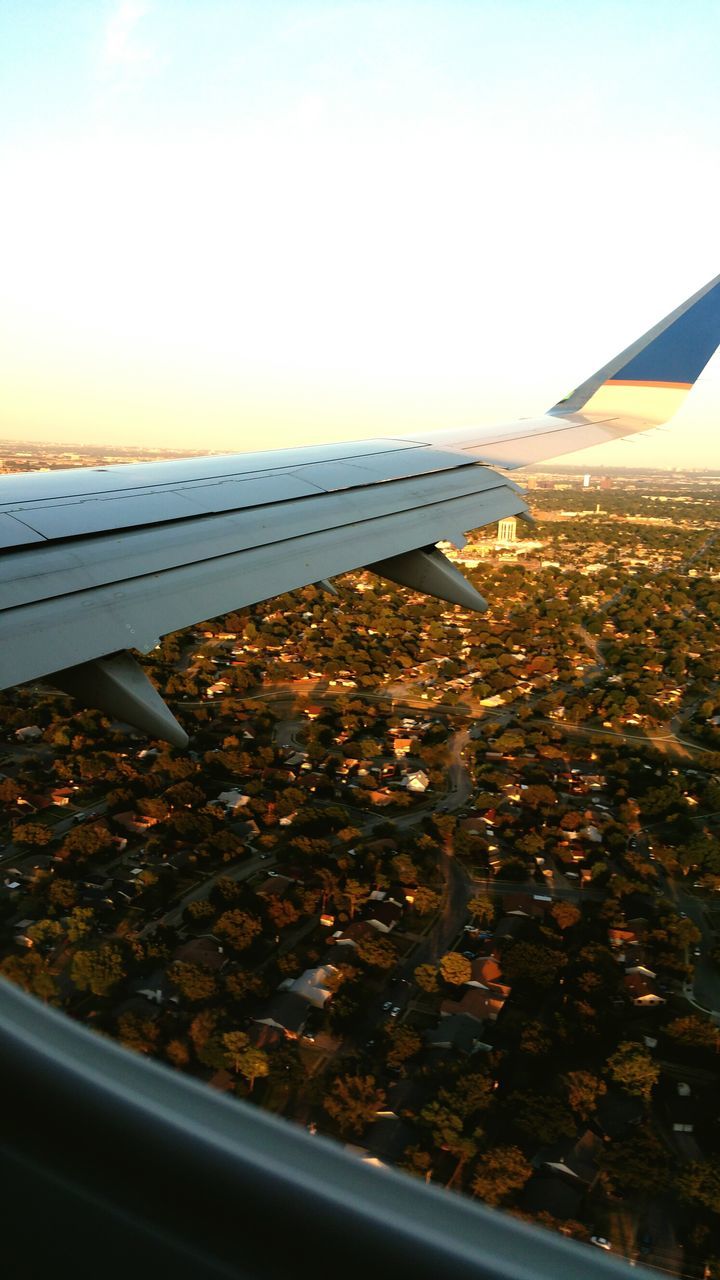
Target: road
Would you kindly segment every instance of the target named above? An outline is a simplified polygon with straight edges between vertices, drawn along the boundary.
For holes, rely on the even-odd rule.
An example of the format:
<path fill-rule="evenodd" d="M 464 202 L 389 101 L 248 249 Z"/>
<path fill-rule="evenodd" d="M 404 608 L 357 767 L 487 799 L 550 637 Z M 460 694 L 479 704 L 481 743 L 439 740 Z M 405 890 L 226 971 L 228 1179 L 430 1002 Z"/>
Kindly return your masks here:
<path fill-rule="evenodd" d="M 438 866 L 444 878 L 443 908 L 434 926 L 423 942 L 419 944 L 413 953 L 413 958 L 406 967 L 411 971 L 418 965 L 425 963 L 434 963 L 451 948 L 461 931 L 467 919 L 467 902 L 473 895 L 473 882 L 467 873 L 451 854 L 443 850 L 439 855 Z"/>
<path fill-rule="evenodd" d="M 450 742 L 450 756 L 451 762 L 448 769 L 448 777 L 449 789 L 443 807 L 447 810 L 460 808 L 468 802 L 473 790 L 472 781 L 463 759 L 463 752 L 470 738 L 470 731 L 468 727 L 455 732 Z"/>
<path fill-rule="evenodd" d="M 0 859 L 0 867 L 11 866 L 21 870 L 32 865 L 35 858 L 49 852 L 49 847 L 40 845 L 36 846 L 18 845 L 10 842 L 4 846 Z M 58 836 L 66 835 L 76 824 L 78 820 L 86 819 L 91 815 L 101 817 L 107 812 L 107 802 L 102 801 L 75 809 L 66 816 L 61 818 L 48 829 Z M 93 871 L 105 870 L 104 866 L 93 864 Z M 110 867 L 118 860 L 118 855 L 114 853 Z"/>
<path fill-rule="evenodd" d="M 715 944 L 714 934 L 706 918 L 704 902 L 672 878 L 661 864 L 656 861 L 657 874 L 666 896 L 674 903 L 678 910 L 691 919 L 703 935 L 700 943 L 701 953 L 700 957 L 692 957 L 694 968 L 692 988 L 686 988 L 687 999 L 714 1017 L 720 1025 L 720 973 L 709 957 Z M 647 833 L 659 824 L 653 824 L 632 833 L 638 844 L 638 850 L 650 858 Z M 695 821 L 703 821 L 715 815 L 700 815 Z"/>
<path fill-rule="evenodd" d="M 165 926 L 176 926 L 180 924 L 184 910 L 191 902 L 206 898 L 219 879 L 243 880 L 248 878 L 257 871 L 263 868 L 268 856 L 259 854 L 249 858 L 245 858 L 235 864 L 226 864 L 213 875 L 203 880 L 192 889 L 186 892 L 161 918 L 159 923 Z M 153 921 L 141 931 L 144 933 L 155 927 L 158 921 Z M 273 863 L 268 864 L 272 867 Z"/>
<path fill-rule="evenodd" d="M 305 679 L 244 695 L 244 700 L 283 701 L 300 696 L 330 705 L 340 696 L 347 697 L 349 691 L 354 699 L 377 703 L 391 703 L 395 712 L 435 714 L 457 719 L 473 721 L 476 732 L 485 725 L 505 728 L 514 714 L 514 704 L 510 703 L 503 708 L 491 709 L 482 706 L 479 701 L 464 694 L 459 703 L 437 702 L 412 693 L 408 681 L 396 682 L 379 691 L 330 689 L 325 679 Z M 522 725 L 526 729 L 538 724 L 549 724 L 569 735 L 591 739 L 596 736 L 607 737 L 628 743 L 641 743 L 685 758 L 694 753 L 703 755 L 707 748 L 678 736 L 673 725 L 681 721 L 681 714 L 668 723 L 668 732 L 650 729 L 646 732 L 634 733 L 585 724 L 577 725 L 553 717 L 535 714 Z M 574 686 L 555 682 L 522 702 L 522 706 L 529 708 L 552 693 L 572 692 Z M 599 668 L 600 656 L 597 669 L 585 673 L 584 683 L 590 685 L 603 675 L 604 668 Z M 187 706 L 207 706 L 206 701 L 188 702 Z M 294 740 L 288 744 L 298 746 Z"/>
<path fill-rule="evenodd" d="M 651 1242 L 648 1252 L 639 1256 L 638 1261 L 645 1265 L 676 1275 L 682 1275 L 684 1251 L 677 1239 L 675 1228 L 677 1216 L 677 1203 L 674 1197 L 661 1193 L 656 1193 L 648 1200 L 646 1212 L 638 1235 L 648 1234 Z"/>
<path fill-rule="evenodd" d="M 709 957 L 714 945 L 714 935 L 706 919 L 704 905 L 696 896 L 689 893 L 679 886 L 674 886 L 676 900 L 679 907 L 695 924 L 702 934 L 700 957 L 694 958 L 693 999 L 701 1008 L 710 1013 L 720 1022 L 720 973 Z"/>

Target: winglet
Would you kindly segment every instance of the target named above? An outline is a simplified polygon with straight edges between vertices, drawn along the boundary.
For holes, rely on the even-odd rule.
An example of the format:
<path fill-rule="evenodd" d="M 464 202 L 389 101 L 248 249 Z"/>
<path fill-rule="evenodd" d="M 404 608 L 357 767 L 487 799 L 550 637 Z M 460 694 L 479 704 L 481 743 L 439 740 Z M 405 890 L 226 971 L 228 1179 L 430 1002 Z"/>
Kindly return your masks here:
<path fill-rule="evenodd" d="M 720 344 L 720 275 L 716 277 L 547 412 L 554 416 L 564 417 L 580 413 L 587 422 L 626 417 L 648 425 L 664 423 L 674 414 Z"/>

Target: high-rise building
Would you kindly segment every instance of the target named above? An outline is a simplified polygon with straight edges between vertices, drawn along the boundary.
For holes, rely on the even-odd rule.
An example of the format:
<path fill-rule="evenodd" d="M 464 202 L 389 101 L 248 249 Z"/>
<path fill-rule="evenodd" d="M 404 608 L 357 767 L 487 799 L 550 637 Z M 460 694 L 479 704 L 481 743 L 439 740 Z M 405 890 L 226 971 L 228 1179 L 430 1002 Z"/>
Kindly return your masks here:
<path fill-rule="evenodd" d="M 517 539 L 517 520 L 515 516 L 501 519 L 498 524 L 498 542 L 505 543 L 514 543 Z"/>

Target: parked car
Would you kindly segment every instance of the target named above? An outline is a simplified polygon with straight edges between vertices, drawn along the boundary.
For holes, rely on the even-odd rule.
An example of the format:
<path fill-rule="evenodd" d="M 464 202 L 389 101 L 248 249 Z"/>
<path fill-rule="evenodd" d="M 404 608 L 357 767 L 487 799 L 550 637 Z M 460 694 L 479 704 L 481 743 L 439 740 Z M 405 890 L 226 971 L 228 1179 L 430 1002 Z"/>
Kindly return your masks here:
<path fill-rule="evenodd" d="M 600 1236 L 592 1236 L 590 1239 L 590 1243 L 605 1250 L 611 1250 L 612 1246 L 610 1242 L 607 1238 Z"/>

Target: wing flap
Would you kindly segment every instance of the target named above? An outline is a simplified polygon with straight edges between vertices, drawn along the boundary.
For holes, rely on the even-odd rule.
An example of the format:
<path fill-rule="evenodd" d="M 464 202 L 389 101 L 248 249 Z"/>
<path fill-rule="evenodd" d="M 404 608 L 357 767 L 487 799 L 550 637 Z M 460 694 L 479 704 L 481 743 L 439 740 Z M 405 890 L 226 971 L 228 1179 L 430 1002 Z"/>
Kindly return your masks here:
<path fill-rule="evenodd" d="M 48 675 L 53 671 L 132 647 L 147 652 L 163 634 L 311 583 L 343 573 L 448 538 L 459 540 L 464 530 L 494 522 L 506 515 L 523 514 L 526 505 L 516 487 L 502 482 L 473 493 L 465 493 L 382 515 L 370 515 L 317 531 L 285 538 L 279 525 L 272 541 L 240 551 L 234 550 L 151 573 L 137 573 L 119 581 L 58 596 L 53 595 L 0 612 L 1 683 L 3 687 Z M 483 476 L 479 467 L 471 472 Z"/>
<path fill-rule="evenodd" d="M 147 575 L 302 536 L 307 536 L 372 518 L 378 519 L 434 503 L 446 503 L 465 496 L 478 498 L 495 489 L 517 493 L 513 482 L 486 467 L 466 466 L 457 470 L 349 491 L 272 504 L 260 508 L 125 531 L 18 550 L 0 558 L 1 607 L 10 608 Z M 484 521 L 473 517 L 466 528 L 479 527 Z"/>
<path fill-rule="evenodd" d="M 64 492 L 52 499 L 46 494 L 45 475 L 14 477 L 24 483 L 0 486 L 5 501 L 0 507 L 0 515 L 13 523 L 7 526 L 8 545 L 18 545 L 24 526 L 50 541 L 184 520 L 197 515 L 248 509 L 294 498 L 361 488 L 371 484 L 432 474 L 472 463 L 475 459 L 464 459 L 457 454 L 414 444 L 409 448 L 374 452 L 370 450 L 358 458 L 334 457 L 331 449 L 327 458 L 312 457 L 317 451 L 309 450 L 312 459 L 297 466 L 295 457 L 304 451 L 292 450 L 293 466 L 282 462 L 273 470 L 259 473 L 186 480 L 179 479 L 173 484 L 161 484 L 154 488 L 142 484 L 101 492 L 91 491 L 69 495 Z M 40 477 L 42 497 L 37 497 L 34 481 Z M 37 541 L 28 533 L 27 542 Z M 0 548 L 3 531 L 0 525 Z"/>

